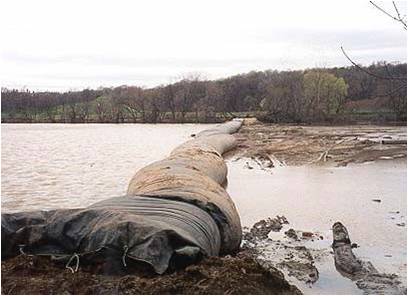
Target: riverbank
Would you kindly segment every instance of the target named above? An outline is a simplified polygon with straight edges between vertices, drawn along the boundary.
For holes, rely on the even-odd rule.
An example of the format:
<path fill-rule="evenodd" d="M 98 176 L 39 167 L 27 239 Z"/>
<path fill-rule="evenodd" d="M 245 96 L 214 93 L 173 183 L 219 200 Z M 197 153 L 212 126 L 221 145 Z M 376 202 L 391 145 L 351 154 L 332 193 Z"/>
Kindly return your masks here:
<path fill-rule="evenodd" d="M 146 269 L 142 270 L 129 267 L 128 272 L 123 271 L 121 275 L 108 275 L 104 270 L 112 270 L 107 266 L 81 266 L 77 273 L 72 273 L 62 265 L 53 262 L 48 258 L 20 256 L 2 262 L 1 294 L 222 294 L 300 294 L 299 290 L 286 282 L 282 273 L 273 268 L 265 269 L 246 253 L 242 252 L 234 256 L 215 258 L 207 258 L 199 263 L 177 271 L 159 276 Z"/>
<path fill-rule="evenodd" d="M 83 116 L 77 115 L 74 117 L 70 114 L 60 113 L 56 114 L 42 113 L 35 114 L 27 113 L 19 113 L 13 114 L 5 112 L 1 113 L 1 123 L 10 124 L 152 124 L 184 124 L 188 123 L 197 124 L 205 124 L 222 123 L 237 118 L 245 118 L 250 121 L 253 117 L 263 121 L 267 126 L 271 119 L 276 124 L 287 124 L 284 122 L 276 122 L 276 119 L 269 117 L 267 111 L 242 111 L 240 112 L 186 112 L 182 114 L 179 112 L 174 113 L 168 112 L 164 112 L 159 115 L 153 116 L 133 116 L 125 115 L 113 117 L 101 117 L 94 113 Z M 406 121 L 398 120 L 394 112 L 390 111 L 378 111 L 348 110 L 348 111 L 322 121 L 312 121 L 308 120 L 295 124 L 310 126 L 337 126 L 366 124 L 365 125 L 373 124 L 395 126 L 406 126 Z"/>
<path fill-rule="evenodd" d="M 406 159 L 407 139 L 407 126 L 386 126 L 364 125 L 338 126 L 303 126 L 286 124 L 267 124 L 261 123 L 255 119 L 245 119 L 244 125 L 236 136 L 239 141 L 239 148 L 228 155 L 234 155 L 234 159 L 245 158 L 251 158 L 263 168 L 269 168 L 283 166 L 322 165 L 345 166 L 351 163 L 362 163 L 372 161 L 399 159 Z"/>

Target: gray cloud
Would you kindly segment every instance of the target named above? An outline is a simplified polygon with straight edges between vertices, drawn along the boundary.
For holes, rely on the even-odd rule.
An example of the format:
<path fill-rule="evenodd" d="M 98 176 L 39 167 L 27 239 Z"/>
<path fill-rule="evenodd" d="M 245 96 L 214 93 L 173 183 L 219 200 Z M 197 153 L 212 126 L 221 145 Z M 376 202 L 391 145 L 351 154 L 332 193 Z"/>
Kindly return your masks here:
<path fill-rule="evenodd" d="M 340 45 L 344 46 L 349 54 L 359 63 L 366 64 L 381 60 L 406 62 L 406 32 L 396 23 L 368 5 L 354 4 L 347 7 L 337 0 L 329 3 L 322 1 L 302 6 L 305 11 L 296 10 L 298 2 L 279 1 L 270 6 L 274 11 L 269 12 L 267 2 L 250 5 L 247 12 L 247 2 L 241 2 L 233 9 L 224 3 L 213 5 L 220 11 L 209 11 L 213 13 L 210 17 L 189 14 L 177 8 L 177 2 L 169 6 L 176 9 L 163 14 L 158 19 L 142 16 L 123 19 L 117 15 L 111 15 L 111 9 L 118 9 L 117 5 L 107 4 L 101 5 L 103 19 L 97 15 L 82 11 L 76 23 L 68 24 L 62 21 L 51 26 L 48 20 L 41 22 L 42 18 L 54 16 L 42 10 L 27 14 L 25 23 L 21 23 L 11 16 L 1 25 L 8 28 L 1 51 L 2 68 L 1 77 L 4 86 L 29 86 L 38 89 L 65 89 L 90 86 L 132 84 L 151 86 L 166 83 L 183 74 L 191 72 L 202 72 L 211 79 L 255 70 L 276 69 L 300 69 L 317 66 L 344 66 L 350 64 L 340 51 Z M 77 4 L 66 3 L 66 8 L 75 11 Z M 401 11 L 405 11 L 406 3 L 401 2 Z M 20 11 L 17 4 L 14 11 Z M 131 8 L 130 1 L 125 4 Z M 203 5 L 202 9 L 212 7 Z"/>

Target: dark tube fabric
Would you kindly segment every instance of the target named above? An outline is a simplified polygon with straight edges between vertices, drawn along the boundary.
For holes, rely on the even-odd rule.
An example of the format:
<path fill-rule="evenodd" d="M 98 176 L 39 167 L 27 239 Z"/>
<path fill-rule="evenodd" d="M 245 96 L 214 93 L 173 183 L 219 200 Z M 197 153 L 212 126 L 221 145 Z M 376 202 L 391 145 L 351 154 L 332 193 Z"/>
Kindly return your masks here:
<path fill-rule="evenodd" d="M 2 257 L 6 258 L 18 254 L 20 247 L 24 253 L 42 255 L 65 255 L 70 256 L 75 253 L 79 255 L 85 255 L 107 249 L 117 252 L 118 258 L 124 254 L 131 259 L 144 261 L 149 264 L 160 274 L 166 270 L 173 255 L 189 247 L 205 256 L 218 256 L 220 247 L 220 236 L 217 225 L 208 213 L 191 204 L 174 200 L 139 196 L 126 196 L 109 199 L 95 204 L 85 209 L 69 210 L 39 211 L 2 215 Z"/>

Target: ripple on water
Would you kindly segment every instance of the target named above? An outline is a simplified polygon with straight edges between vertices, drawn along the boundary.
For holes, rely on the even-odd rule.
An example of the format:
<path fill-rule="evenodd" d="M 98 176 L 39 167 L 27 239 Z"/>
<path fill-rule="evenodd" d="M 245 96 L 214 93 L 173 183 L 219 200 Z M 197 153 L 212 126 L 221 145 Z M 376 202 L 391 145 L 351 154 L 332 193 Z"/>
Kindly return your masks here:
<path fill-rule="evenodd" d="M 2 124 L 2 212 L 10 212 L 28 210 L 76 207 L 82 207 L 106 198 L 125 194 L 129 180 L 138 169 L 169 154 L 171 150 L 183 142 L 189 139 L 191 134 L 207 128 L 212 125 L 183 124 L 141 125 L 124 124 L 120 125 L 107 124 L 102 125 L 88 124 Z"/>

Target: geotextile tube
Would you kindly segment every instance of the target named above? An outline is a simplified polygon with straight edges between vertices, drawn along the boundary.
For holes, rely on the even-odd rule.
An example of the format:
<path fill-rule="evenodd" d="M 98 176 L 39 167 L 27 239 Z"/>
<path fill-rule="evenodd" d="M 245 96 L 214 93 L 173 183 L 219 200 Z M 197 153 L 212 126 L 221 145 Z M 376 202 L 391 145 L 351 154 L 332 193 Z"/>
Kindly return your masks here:
<path fill-rule="evenodd" d="M 67 267 L 74 271 L 69 265 L 75 260 L 77 270 L 81 258 L 91 261 L 99 254 L 103 254 L 104 260 L 118 261 L 125 267 L 130 261 L 147 263 L 160 275 L 170 267 L 192 263 L 204 256 L 216 256 L 237 251 L 240 247 L 242 231 L 239 216 L 234 204 L 223 186 L 227 178 L 227 167 L 221 155 L 236 146 L 236 140 L 231 134 L 236 132 L 242 124 L 242 120 L 233 120 L 197 134 L 194 139 L 190 140 L 173 150 L 169 156 L 163 160 L 153 163 L 138 171 L 130 182 L 126 196 L 110 198 L 94 204 L 84 209 L 67 209 L 47 211 L 37 211 L 2 214 L 2 259 L 14 256 L 20 253 L 49 256 L 67 261 Z"/>

